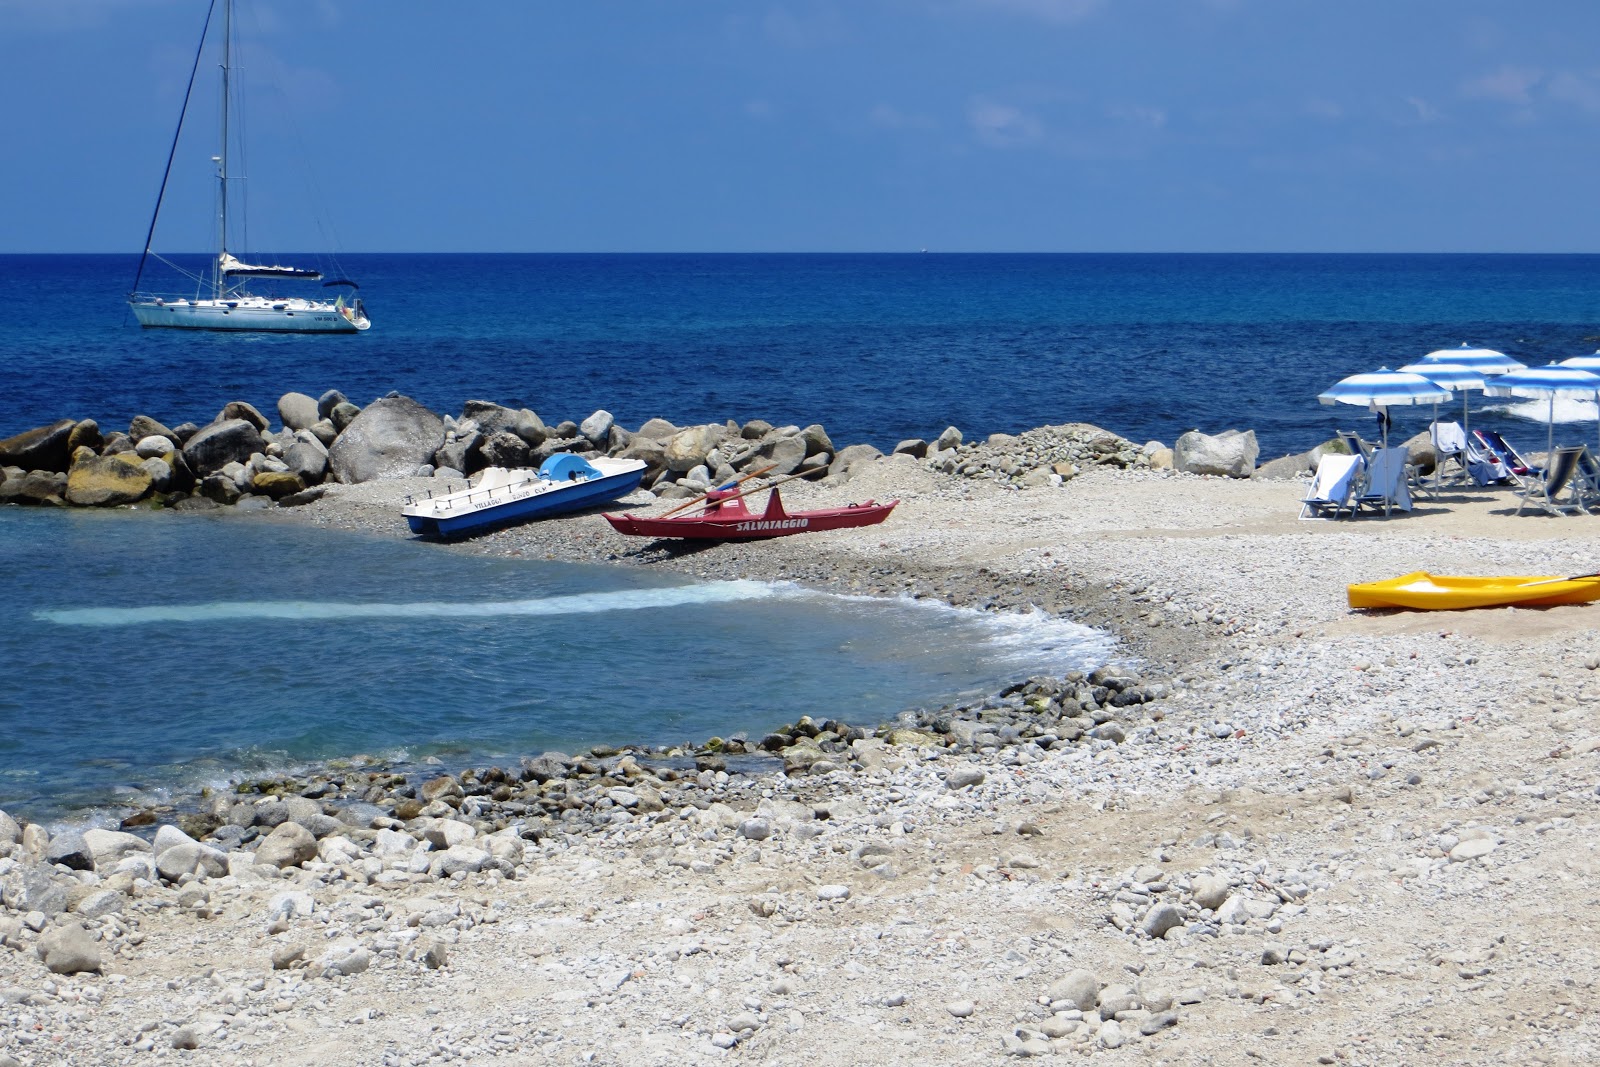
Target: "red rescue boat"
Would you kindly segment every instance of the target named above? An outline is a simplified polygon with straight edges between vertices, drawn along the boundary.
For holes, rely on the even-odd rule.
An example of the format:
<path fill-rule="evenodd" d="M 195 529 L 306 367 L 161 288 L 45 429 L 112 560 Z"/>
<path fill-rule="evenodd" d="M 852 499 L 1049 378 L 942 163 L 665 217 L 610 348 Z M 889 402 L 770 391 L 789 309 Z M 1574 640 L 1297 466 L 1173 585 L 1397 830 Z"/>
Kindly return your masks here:
<path fill-rule="evenodd" d="M 778 490 L 773 487 L 765 510 L 758 514 L 747 508 L 742 490 L 732 489 L 714 490 L 706 495 L 704 509 L 699 515 L 641 517 L 630 515 L 605 514 L 605 519 L 619 532 L 643 537 L 713 540 L 749 540 L 770 538 L 810 532 L 870 526 L 883 522 L 899 501 L 878 504 L 874 501 L 840 507 L 790 513 L 785 509 Z"/>

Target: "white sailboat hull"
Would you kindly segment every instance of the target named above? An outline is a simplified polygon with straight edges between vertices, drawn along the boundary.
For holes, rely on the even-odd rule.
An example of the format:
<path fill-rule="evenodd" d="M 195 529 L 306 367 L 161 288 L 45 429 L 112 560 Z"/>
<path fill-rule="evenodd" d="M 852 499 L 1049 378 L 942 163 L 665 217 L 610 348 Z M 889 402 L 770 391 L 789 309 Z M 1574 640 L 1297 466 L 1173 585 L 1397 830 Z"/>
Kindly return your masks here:
<path fill-rule="evenodd" d="M 142 327 L 269 332 L 330 333 L 354 333 L 369 329 L 370 321 L 358 307 L 299 298 L 275 299 L 249 296 L 223 299 L 155 299 L 130 301 L 130 307 Z"/>

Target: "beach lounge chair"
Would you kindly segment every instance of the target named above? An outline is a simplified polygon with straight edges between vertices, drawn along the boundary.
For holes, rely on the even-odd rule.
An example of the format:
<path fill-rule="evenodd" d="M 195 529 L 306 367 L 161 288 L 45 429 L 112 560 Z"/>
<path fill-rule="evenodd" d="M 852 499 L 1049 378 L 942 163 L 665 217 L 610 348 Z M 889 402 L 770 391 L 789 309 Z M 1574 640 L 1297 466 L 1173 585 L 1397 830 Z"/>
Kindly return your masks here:
<path fill-rule="evenodd" d="M 1364 462 L 1360 456 L 1329 453 L 1320 458 L 1316 472 L 1307 494 L 1303 499 L 1299 519 L 1338 518 L 1341 513 L 1353 512 L 1353 494 Z"/>
<path fill-rule="evenodd" d="M 1370 460 L 1374 450 L 1372 444 L 1362 439 L 1356 432 L 1336 430 L 1336 435 L 1346 446 L 1351 454 L 1360 457 L 1364 460 Z"/>
<path fill-rule="evenodd" d="M 1506 470 L 1510 480 L 1520 488 L 1528 478 L 1537 478 L 1543 475 L 1543 470 L 1528 463 L 1499 432 L 1491 430 L 1473 430 L 1473 435 L 1484 448 L 1488 452 L 1495 457 Z"/>
<path fill-rule="evenodd" d="M 1432 481 L 1435 486 L 1446 484 L 1459 484 L 1468 478 L 1467 457 L 1467 437 L 1461 425 L 1456 422 L 1436 422 L 1430 424 L 1430 435 L 1436 455 Z"/>
<path fill-rule="evenodd" d="M 1401 445 L 1375 451 L 1364 467 L 1364 472 L 1357 489 L 1355 501 L 1357 515 L 1363 509 L 1374 511 L 1381 510 L 1386 518 L 1394 510 L 1411 511 L 1412 505 L 1408 484 L 1409 466 L 1407 449 Z"/>
<path fill-rule="evenodd" d="M 1585 509 L 1600 506 L 1600 460 L 1584 446 L 1579 446 L 1581 450 L 1577 462 L 1577 470 L 1574 477 L 1580 493 Z"/>
<path fill-rule="evenodd" d="M 1517 515 L 1530 503 L 1540 507 L 1545 513 L 1557 516 L 1568 514 L 1582 514 L 1585 510 L 1585 495 L 1583 491 L 1583 479 L 1579 474 L 1579 457 L 1587 449 L 1583 446 L 1558 447 L 1550 457 L 1545 471 L 1538 475 L 1525 476 L 1517 511 Z"/>
<path fill-rule="evenodd" d="M 1479 436 L 1478 431 L 1474 431 L 1466 437 L 1466 467 L 1468 476 L 1475 485 L 1482 486 L 1511 484 L 1517 481 L 1505 464 Z"/>

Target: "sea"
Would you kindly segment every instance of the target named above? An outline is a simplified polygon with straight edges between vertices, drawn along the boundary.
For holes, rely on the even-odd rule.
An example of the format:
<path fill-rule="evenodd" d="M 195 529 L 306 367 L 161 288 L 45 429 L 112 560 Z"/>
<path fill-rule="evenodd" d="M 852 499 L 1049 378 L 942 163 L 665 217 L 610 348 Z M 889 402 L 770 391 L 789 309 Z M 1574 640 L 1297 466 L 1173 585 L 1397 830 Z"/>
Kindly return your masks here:
<path fill-rule="evenodd" d="M 1497 349 L 1532 365 L 1595 352 L 1600 343 L 1600 255 L 976 255 L 929 254 L 343 255 L 375 326 L 360 336 L 234 335 L 139 329 L 124 306 L 138 257 L 117 255 L 0 255 L 9 322 L 0 336 L 0 438 L 67 416 L 123 428 L 133 415 L 203 423 L 236 398 L 272 414 L 282 393 L 339 390 L 360 405 L 395 391 L 445 413 L 474 398 L 535 410 L 548 423 L 608 410 L 626 427 L 659 416 L 679 424 L 761 418 L 778 425 L 821 423 L 836 443 L 893 446 L 956 426 L 969 439 L 1066 422 L 1089 421 L 1134 440 L 1171 442 L 1184 431 L 1254 430 L 1264 458 L 1306 450 L 1341 429 L 1371 430 L 1368 411 L 1318 405 L 1317 394 L 1348 374 L 1405 364 L 1461 343 Z M 234 780 L 356 758 L 397 766 L 467 766 L 601 743 L 671 744 L 766 731 L 806 713 L 864 723 L 983 694 L 1030 674 L 1089 668 L 1118 654 L 1107 633 L 1039 616 L 999 616 L 918 602 L 837 597 L 774 582 L 694 581 L 641 569 L 478 558 L 422 543 L 220 516 L 0 508 L 0 650 L 9 680 L 0 690 L 0 809 L 43 820 L 102 819 Z M 1537 447 L 1551 413 L 1545 403 L 1468 397 L 1473 419 Z M 1554 419 L 1594 427 L 1595 405 L 1562 400 Z M 1393 433 L 1424 429 L 1430 409 L 1395 409 Z"/>

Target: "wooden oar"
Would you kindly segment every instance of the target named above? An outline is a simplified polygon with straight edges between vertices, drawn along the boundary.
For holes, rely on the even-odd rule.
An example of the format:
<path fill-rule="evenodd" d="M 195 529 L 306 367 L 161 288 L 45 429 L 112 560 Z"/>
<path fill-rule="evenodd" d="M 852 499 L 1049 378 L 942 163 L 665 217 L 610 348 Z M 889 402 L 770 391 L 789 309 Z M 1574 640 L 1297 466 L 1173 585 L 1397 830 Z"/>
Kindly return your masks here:
<path fill-rule="evenodd" d="M 1552 578 L 1529 582 L 1520 583 L 1516 588 L 1524 588 L 1548 584 L 1592 578 L 1600 578 L 1600 571 L 1565 577 Z"/>
<path fill-rule="evenodd" d="M 669 517 L 698 503 L 705 500 L 714 492 L 721 491 L 732 486 L 737 486 L 749 480 L 763 475 L 778 465 L 774 463 L 758 470 L 752 471 L 738 478 L 727 486 L 720 486 L 677 506 L 657 517 L 662 518 Z"/>
<path fill-rule="evenodd" d="M 745 497 L 749 493 L 757 493 L 774 488 L 789 481 L 827 471 L 827 467 L 814 467 L 805 471 L 794 473 L 776 480 L 766 485 L 756 487 L 747 491 L 743 490 L 713 503 L 720 504 Z"/>

